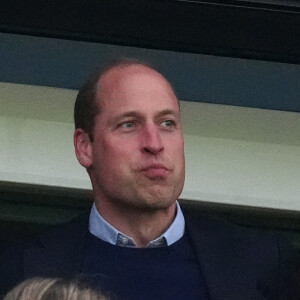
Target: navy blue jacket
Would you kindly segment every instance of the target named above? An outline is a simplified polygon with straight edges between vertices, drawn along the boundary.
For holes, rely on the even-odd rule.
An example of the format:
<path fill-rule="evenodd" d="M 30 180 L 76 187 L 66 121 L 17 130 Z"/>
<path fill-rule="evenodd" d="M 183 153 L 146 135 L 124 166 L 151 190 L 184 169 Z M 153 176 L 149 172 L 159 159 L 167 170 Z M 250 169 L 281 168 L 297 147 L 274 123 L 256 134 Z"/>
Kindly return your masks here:
<path fill-rule="evenodd" d="M 200 265 L 212 300 L 245 300 L 272 299 L 285 300 L 300 299 L 293 291 L 293 285 L 290 277 L 291 269 L 291 250 L 288 243 L 275 233 L 266 233 L 246 228 L 222 221 L 208 218 L 204 216 L 195 218 L 185 213 L 186 229 L 190 237 Z M 84 215 L 66 224 L 60 225 L 56 228 L 30 241 L 15 243 L 13 247 L 7 248 L 0 245 L 0 294 L 4 294 L 17 283 L 29 277 L 38 276 L 68 276 L 81 272 L 84 252 L 84 245 L 88 231 L 88 215 Z"/>

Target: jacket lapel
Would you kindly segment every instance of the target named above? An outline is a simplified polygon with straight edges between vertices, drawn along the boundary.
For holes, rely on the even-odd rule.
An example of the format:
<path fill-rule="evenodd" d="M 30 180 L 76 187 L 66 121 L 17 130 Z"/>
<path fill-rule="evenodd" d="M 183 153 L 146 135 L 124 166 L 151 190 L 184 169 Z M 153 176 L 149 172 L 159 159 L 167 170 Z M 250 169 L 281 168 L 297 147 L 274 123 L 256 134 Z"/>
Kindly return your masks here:
<path fill-rule="evenodd" d="M 86 217 L 75 221 L 67 225 L 59 226 L 58 230 L 52 230 L 48 233 L 44 234 L 39 237 L 39 240 L 29 247 L 24 252 L 24 273 L 25 277 L 44 276 L 68 276 L 80 273 L 83 260 L 84 250 L 84 246 L 87 234 L 88 226 Z"/>
<path fill-rule="evenodd" d="M 222 225 L 216 222 L 202 218 L 196 220 L 187 216 L 186 219 L 186 229 L 196 250 L 197 257 L 201 267 L 208 289 L 211 300 L 237 300 L 241 299 L 245 300 L 264 299 L 259 293 L 257 289 L 257 283 L 248 271 L 247 263 L 247 259 L 243 254 L 241 250 L 242 237 L 234 236 L 230 235 Z"/>

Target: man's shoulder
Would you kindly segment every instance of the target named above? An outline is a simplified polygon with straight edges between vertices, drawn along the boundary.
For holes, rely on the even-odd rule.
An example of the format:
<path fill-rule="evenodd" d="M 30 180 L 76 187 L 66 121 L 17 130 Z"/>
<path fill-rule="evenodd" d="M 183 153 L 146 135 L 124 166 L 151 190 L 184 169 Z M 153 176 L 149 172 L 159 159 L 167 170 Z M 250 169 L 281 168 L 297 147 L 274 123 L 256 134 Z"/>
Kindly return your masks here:
<path fill-rule="evenodd" d="M 251 226 L 252 227 L 242 224 L 236 223 L 224 217 L 219 217 L 204 213 L 203 214 L 199 213 L 197 214 L 186 211 L 184 211 L 185 221 L 186 221 L 187 229 L 193 233 L 199 234 L 203 234 L 205 231 L 205 235 L 212 234 L 213 232 L 213 236 L 217 238 L 229 240 L 236 239 L 245 239 L 250 240 L 254 239 L 257 243 L 257 239 L 266 240 L 277 238 L 279 235 L 275 231 L 258 228 Z"/>
<path fill-rule="evenodd" d="M 16 246 L 20 245 L 23 249 L 48 246 L 52 244 L 58 245 L 68 243 L 72 241 L 78 240 L 78 237 L 85 235 L 88 229 L 89 215 L 88 213 L 84 213 L 70 220 L 60 223 L 53 225 L 47 229 L 33 236 L 29 239 L 23 239 L 19 241 L 12 241 Z"/>
<path fill-rule="evenodd" d="M 220 273 L 224 274 L 228 271 L 228 278 L 236 278 L 236 281 L 242 286 L 252 282 L 256 282 L 263 293 L 270 295 L 287 291 L 288 295 L 292 295 L 290 298 L 283 296 L 277 299 L 294 299 L 293 285 L 296 286 L 293 276 L 294 268 L 293 264 L 294 260 L 294 252 L 290 244 L 284 236 L 277 232 L 248 227 L 233 223 L 221 218 L 217 218 L 204 214 L 193 215 L 185 212 L 186 230 L 195 248 L 198 257 L 201 262 L 208 279 L 211 278 L 211 282 L 216 282 L 216 270 L 221 270 Z"/>
<path fill-rule="evenodd" d="M 77 238 L 81 235 L 85 235 L 88 230 L 89 217 L 89 213 L 84 213 L 66 222 L 55 225 L 50 229 L 38 235 L 39 236 L 35 237 L 43 242 L 46 242 L 47 244 L 53 240 L 57 243 L 59 241 L 63 242 L 68 241 L 70 242 L 73 238 Z"/>
<path fill-rule="evenodd" d="M 214 251 L 219 251 L 223 253 L 230 253 L 230 256 L 234 255 L 249 263 L 253 262 L 259 266 L 260 263 L 265 266 L 269 263 L 271 265 L 277 264 L 281 261 L 286 263 L 294 253 L 292 248 L 285 236 L 280 233 L 270 230 L 250 227 L 243 225 L 234 223 L 223 218 L 217 218 L 205 214 L 196 216 L 192 214 L 186 213 L 185 216 L 187 233 L 188 233 L 197 249 L 201 249 L 204 243 L 206 248 L 210 248 Z"/>
<path fill-rule="evenodd" d="M 24 239 L 2 242 L 0 242 L 0 294 L 6 292 L 7 288 L 11 288 L 16 283 L 31 275 L 34 276 L 40 275 L 41 277 L 43 274 L 39 274 L 44 267 L 50 271 L 50 267 L 52 263 L 58 265 L 60 264 L 60 261 L 68 263 L 72 262 L 72 256 L 76 255 L 79 256 L 85 239 L 85 236 L 88 231 L 88 214 L 84 214 L 68 222 L 55 225 L 46 231 L 39 234 L 28 239 Z"/>

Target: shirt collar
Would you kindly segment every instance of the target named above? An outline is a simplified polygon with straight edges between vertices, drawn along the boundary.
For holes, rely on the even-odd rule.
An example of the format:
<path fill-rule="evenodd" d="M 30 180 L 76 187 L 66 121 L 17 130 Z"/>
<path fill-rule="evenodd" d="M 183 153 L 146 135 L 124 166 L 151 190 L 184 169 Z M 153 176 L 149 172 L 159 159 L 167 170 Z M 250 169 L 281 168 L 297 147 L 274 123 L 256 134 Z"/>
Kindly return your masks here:
<path fill-rule="evenodd" d="M 130 237 L 124 234 L 118 230 L 104 219 L 97 210 L 94 202 L 91 211 L 89 221 L 89 232 L 102 240 L 115 245 L 129 247 L 136 247 L 134 240 Z M 178 201 L 176 201 L 177 210 L 175 219 L 170 226 L 161 236 L 154 240 L 149 243 L 147 247 L 155 247 L 168 246 L 176 242 L 183 236 L 185 227 L 185 222 L 183 214 Z"/>

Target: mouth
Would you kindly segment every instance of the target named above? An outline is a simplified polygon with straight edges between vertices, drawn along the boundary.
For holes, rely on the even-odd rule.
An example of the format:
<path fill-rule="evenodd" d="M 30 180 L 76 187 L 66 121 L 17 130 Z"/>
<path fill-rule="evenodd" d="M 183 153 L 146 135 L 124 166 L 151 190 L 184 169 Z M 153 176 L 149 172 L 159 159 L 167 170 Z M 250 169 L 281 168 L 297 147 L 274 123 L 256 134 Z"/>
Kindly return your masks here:
<path fill-rule="evenodd" d="M 170 172 L 170 169 L 169 169 L 165 166 L 162 164 L 151 164 L 141 169 L 141 172 L 147 177 L 151 179 L 158 179 L 156 178 L 162 179 L 166 178 Z"/>

